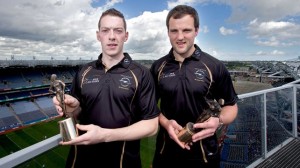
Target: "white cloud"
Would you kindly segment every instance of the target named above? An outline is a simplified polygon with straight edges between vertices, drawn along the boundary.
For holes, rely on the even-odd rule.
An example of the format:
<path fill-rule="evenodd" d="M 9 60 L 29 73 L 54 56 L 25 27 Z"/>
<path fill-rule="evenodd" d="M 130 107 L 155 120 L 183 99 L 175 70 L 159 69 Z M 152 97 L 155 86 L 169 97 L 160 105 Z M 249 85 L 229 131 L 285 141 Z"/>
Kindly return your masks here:
<path fill-rule="evenodd" d="M 156 59 L 166 54 L 170 49 L 170 45 L 168 40 L 167 29 L 165 23 L 165 19 L 167 15 L 168 11 L 164 10 L 165 11 L 153 13 L 146 11 L 141 15 L 137 17 L 129 19 L 127 22 L 128 23 L 129 41 L 125 44 L 125 48 L 134 58 L 139 59 L 143 57 L 147 57 L 152 59 Z M 141 54 L 145 52 L 147 54 Z"/>
<path fill-rule="evenodd" d="M 280 42 L 275 38 L 277 37 L 272 36 L 274 37 L 272 37 L 269 39 L 264 41 L 260 40 L 257 41 L 256 44 L 264 46 L 274 46 L 272 47 L 277 46 L 281 45 L 280 44 Z"/>
<path fill-rule="evenodd" d="M 249 35 L 251 38 L 256 40 L 255 44 L 266 46 L 284 46 L 282 47 L 288 46 L 299 45 L 300 36 L 299 31 L 300 33 L 300 25 L 292 22 L 287 22 L 279 21 L 277 22 L 273 21 L 263 22 L 259 22 L 258 19 L 254 19 L 249 23 L 247 28 Z"/>
<path fill-rule="evenodd" d="M 219 28 L 219 32 L 223 35 L 225 36 L 228 35 L 232 35 L 237 33 L 238 32 L 232 29 L 228 29 L 222 26 L 222 27 Z"/>
<path fill-rule="evenodd" d="M 280 22 L 269 21 L 271 22 L 263 22 L 259 25 L 260 29 L 262 29 L 268 31 L 279 30 L 284 29 L 288 29 L 296 26 L 294 25 L 296 24 L 289 22 L 278 21 Z"/>
<path fill-rule="evenodd" d="M 198 3 L 205 1 L 206 0 L 195 1 L 197 0 L 178 0 L 174 1 L 170 1 L 166 2 L 168 3 L 168 9 L 170 9 L 178 5 L 186 4 L 187 5 L 191 5 L 197 2 Z"/>
<path fill-rule="evenodd" d="M 207 33 L 209 32 L 209 28 L 207 26 L 203 26 L 202 29 L 200 27 L 200 32 Z"/>
<path fill-rule="evenodd" d="M 270 52 L 260 51 L 257 52 L 256 55 L 261 56 L 267 56 L 274 55 L 272 56 L 280 55 L 284 55 L 285 53 L 285 52 L 277 50 L 274 50 Z"/>
<path fill-rule="evenodd" d="M 258 55 L 266 55 L 268 54 L 262 51 L 259 51 L 255 54 Z"/>
<path fill-rule="evenodd" d="M 24 59 L 28 56 L 33 55 L 41 59 L 47 59 L 52 56 L 58 59 L 68 57 L 71 59 L 77 59 L 81 57 L 92 58 L 90 57 L 97 58 L 100 49 L 100 45 L 96 39 L 96 31 L 99 18 L 102 11 L 118 3 L 122 2 L 122 0 L 115 0 L 109 1 L 104 6 L 97 8 L 92 8 L 90 0 L 82 0 L 78 1 L 70 0 L 15 0 L 11 1 L 0 1 L 0 37 L 7 39 L 5 41 L 1 39 L 0 48 L 1 55 L 0 59 L 7 58 L 15 54 L 15 58 Z"/>
<path fill-rule="evenodd" d="M 280 20 L 284 18 L 286 18 L 286 16 L 291 16 L 300 15 L 300 1 L 294 0 L 274 0 L 270 1 L 266 0 L 260 1 L 262 0 L 251 0 L 253 1 L 245 0 L 215 0 L 215 2 L 226 4 L 230 6 L 232 11 L 231 15 L 229 19 L 230 21 L 237 22 L 249 21 L 254 19 L 258 17 L 259 15 L 259 19 L 263 21 L 276 20 Z"/>
<path fill-rule="evenodd" d="M 271 55 L 283 55 L 286 54 L 282 51 L 277 50 L 273 50 L 271 53 Z"/>
<path fill-rule="evenodd" d="M 115 4 L 123 2 L 123 0 L 110 0 L 106 1 L 106 6 L 105 4 L 104 9 L 107 9 L 114 6 Z"/>

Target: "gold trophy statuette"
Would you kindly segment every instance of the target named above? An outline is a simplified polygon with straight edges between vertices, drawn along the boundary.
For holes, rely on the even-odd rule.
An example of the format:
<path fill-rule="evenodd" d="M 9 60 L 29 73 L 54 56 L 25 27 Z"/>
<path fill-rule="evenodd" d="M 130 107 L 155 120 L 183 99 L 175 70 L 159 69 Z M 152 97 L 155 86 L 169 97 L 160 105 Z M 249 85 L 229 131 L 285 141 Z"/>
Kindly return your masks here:
<path fill-rule="evenodd" d="M 65 83 L 60 80 L 57 80 L 57 78 L 56 74 L 52 74 L 51 77 L 51 82 L 49 90 L 50 93 L 54 93 L 56 96 L 57 101 L 58 99 L 59 105 L 62 109 L 63 113 L 63 117 L 67 118 L 66 119 L 59 121 L 60 135 L 61 133 L 62 139 L 65 143 L 66 142 L 71 140 L 78 136 L 77 130 L 76 127 L 76 121 L 72 115 L 72 113 L 67 113 L 66 108 L 65 101 L 64 103 L 65 94 L 64 96 L 65 87 Z"/>
<path fill-rule="evenodd" d="M 211 117 L 219 117 L 221 110 L 221 106 L 219 106 L 224 104 L 224 100 L 222 99 L 218 100 L 220 101 L 218 103 L 215 99 L 213 100 L 206 100 L 207 105 L 208 103 L 209 108 L 205 109 L 201 114 L 196 121 L 196 123 L 201 123 L 207 120 Z M 194 123 L 190 122 L 189 121 L 186 125 L 177 135 L 178 138 L 181 142 L 188 143 L 192 142 L 192 136 L 196 133 L 202 130 L 200 129 L 194 129 L 193 127 Z"/>

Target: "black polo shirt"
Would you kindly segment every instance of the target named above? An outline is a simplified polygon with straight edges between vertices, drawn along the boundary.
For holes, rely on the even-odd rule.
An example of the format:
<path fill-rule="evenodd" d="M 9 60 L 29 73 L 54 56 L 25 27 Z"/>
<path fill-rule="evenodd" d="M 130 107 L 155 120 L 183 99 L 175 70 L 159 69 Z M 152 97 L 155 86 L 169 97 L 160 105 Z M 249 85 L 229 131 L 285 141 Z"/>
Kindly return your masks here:
<path fill-rule="evenodd" d="M 202 112 L 205 105 L 204 101 L 204 97 L 213 98 L 217 100 L 221 98 L 225 99 L 225 105 L 231 105 L 235 104 L 237 100 L 237 96 L 232 83 L 230 75 L 224 64 L 220 61 L 206 53 L 201 51 L 201 49 L 195 44 L 196 49 L 192 55 L 184 60 L 181 66 L 178 61 L 176 61 L 172 50 L 165 56 L 154 62 L 151 68 L 151 73 L 153 74 L 155 82 L 157 86 L 157 98 L 161 100 L 160 108 L 162 113 L 169 119 L 175 119 L 180 125 L 184 126 L 188 122 L 195 122 L 198 117 Z"/>
<path fill-rule="evenodd" d="M 153 79 L 148 69 L 132 60 L 130 56 L 124 52 L 125 58 L 106 72 L 105 69 L 101 61 L 102 55 L 100 55 L 97 61 L 90 62 L 82 67 L 75 76 L 71 90 L 71 94 L 79 100 L 82 110 L 78 118 L 81 124 L 93 124 L 105 128 L 116 128 L 125 127 L 141 120 L 151 119 L 159 115 L 159 110 L 156 103 L 155 96 L 155 87 Z M 110 167 L 115 167 L 114 164 L 118 167 L 122 163 L 124 167 L 139 167 L 140 162 L 139 161 L 139 140 L 135 140 L 137 141 L 101 143 L 94 145 L 82 146 L 78 146 L 77 164 L 79 165 L 88 163 L 92 165 L 92 163 L 104 165 L 110 165 Z M 134 163 L 137 165 L 132 165 L 129 163 Z M 123 148 L 126 150 L 122 153 Z"/>

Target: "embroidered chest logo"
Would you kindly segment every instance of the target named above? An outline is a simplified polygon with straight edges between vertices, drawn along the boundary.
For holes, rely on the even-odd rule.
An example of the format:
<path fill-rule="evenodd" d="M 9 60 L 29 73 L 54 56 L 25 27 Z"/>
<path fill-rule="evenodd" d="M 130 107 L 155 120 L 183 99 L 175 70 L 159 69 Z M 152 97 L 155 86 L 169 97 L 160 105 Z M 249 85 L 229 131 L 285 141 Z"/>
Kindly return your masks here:
<path fill-rule="evenodd" d="M 203 80 L 206 75 L 206 70 L 202 69 L 199 69 L 195 68 L 195 74 L 194 72 L 195 76 L 195 80 L 198 81 L 203 81 Z"/>
<path fill-rule="evenodd" d="M 163 78 L 175 77 L 176 76 L 174 72 L 169 72 L 167 73 L 162 73 L 160 77 L 160 78 L 164 79 Z"/>
<path fill-rule="evenodd" d="M 128 87 L 133 83 L 131 81 L 132 77 L 123 75 L 121 75 L 121 79 L 118 81 L 120 81 L 120 85 L 119 88 L 124 89 L 128 89 Z"/>
<path fill-rule="evenodd" d="M 90 84 L 95 83 L 99 83 L 99 78 L 97 77 L 92 77 L 88 78 L 84 78 L 83 84 Z"/>

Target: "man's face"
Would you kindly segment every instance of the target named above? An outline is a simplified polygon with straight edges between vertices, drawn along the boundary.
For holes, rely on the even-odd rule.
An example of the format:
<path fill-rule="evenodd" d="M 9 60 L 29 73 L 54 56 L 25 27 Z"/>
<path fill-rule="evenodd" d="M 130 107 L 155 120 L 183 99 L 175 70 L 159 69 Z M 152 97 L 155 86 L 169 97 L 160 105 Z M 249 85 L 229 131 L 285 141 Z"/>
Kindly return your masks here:
<path fill-rule="evenodd" d="M 107 15 L 108 16 L 104 16 L 101 20 L 101 26 L 97 32 L 97 39 L 101 42 L 102 50 L 103 54 L 109 56 L 113 57 L 115 56 L 119 56 L 124 53 L 123 52 L 123 48 L 124 42 L 126 42 L 128 38 L 128 34 L 125 29 L 123 20 L 120 17 Z"/>
<path fill-rule="evenodd" d="M 172 16 L 169 21 L 169 27 L 168 34 L 170 42 L 174 50 L 175 54 L 177 54 L 185 58 L 191 56 L 194 51 L 194 40 L 198 33 L 198 29 L 195 29 L 194 24 L 194 18 L 189 15 L 185 15 L 185 16 L 179 19 L 174 19 Z"/>

